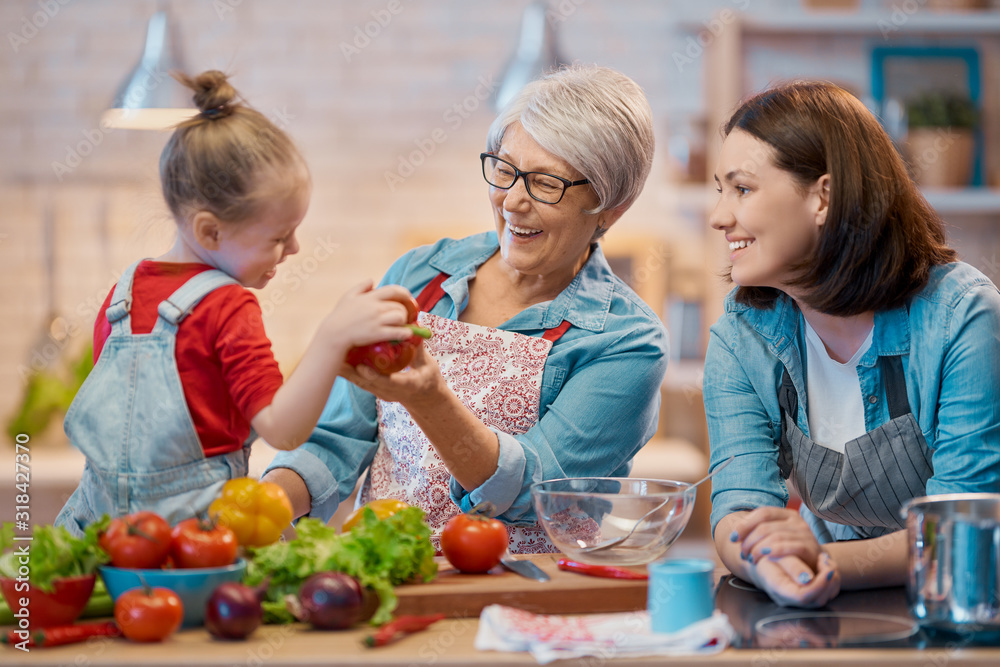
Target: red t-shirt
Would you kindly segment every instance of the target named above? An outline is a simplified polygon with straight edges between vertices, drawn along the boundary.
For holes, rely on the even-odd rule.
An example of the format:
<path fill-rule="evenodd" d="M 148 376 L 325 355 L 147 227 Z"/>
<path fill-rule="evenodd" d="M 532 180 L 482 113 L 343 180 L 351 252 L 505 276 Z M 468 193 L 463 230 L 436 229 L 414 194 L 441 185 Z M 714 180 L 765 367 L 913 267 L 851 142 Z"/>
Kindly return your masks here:
<path fill-rule="evenodd" d="M 254 295 L 240 285 L 228 285 L 210 292 L 178 326 L 175 350 L 176 362 L 187 405 L 206 457 L 238 451 L 249 435 L 251 419 L 263 408 L 270 404 L 283 379 L 264 330 L 261 309 Z M 131 317 L 132 333 L 138 334 L 151 333 L 158 316 L 157 306 L 193 276 L 212 267 L 197 263 L 169 263 L 142 261 L 136 269 L 133 281 Z M 112 329 L 105 314 L 113 292 L 113 287 L 99 311 L 94 328 L 94 357 L 95 364 Z"/>

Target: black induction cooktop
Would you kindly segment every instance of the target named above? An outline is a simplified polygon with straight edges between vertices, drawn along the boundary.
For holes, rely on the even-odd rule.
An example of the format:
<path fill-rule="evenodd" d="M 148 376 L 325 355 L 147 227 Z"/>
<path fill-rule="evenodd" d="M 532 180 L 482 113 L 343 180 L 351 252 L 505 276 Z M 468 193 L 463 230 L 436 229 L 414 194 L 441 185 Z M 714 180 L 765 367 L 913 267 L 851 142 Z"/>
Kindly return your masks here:
<path fill-rule="evenodd" d="M 740 648 L 768 648 L 779 650 L 802 648 L 858 648 L 863 647 L 956 648 L 964 646 L 1000 646 L 1000 638 L 995 635 L 958 635 L 921 628 L 913 620 L 907 607 L 905 587 L 895 587 L 843 592 L 825 607 L 815 610 L 805 610 L 779 606 L 754 586 L 728 574 L 719 580 L 716 592 L 716 607 L 726 614 L 739 636 L 733 646 Z"/>

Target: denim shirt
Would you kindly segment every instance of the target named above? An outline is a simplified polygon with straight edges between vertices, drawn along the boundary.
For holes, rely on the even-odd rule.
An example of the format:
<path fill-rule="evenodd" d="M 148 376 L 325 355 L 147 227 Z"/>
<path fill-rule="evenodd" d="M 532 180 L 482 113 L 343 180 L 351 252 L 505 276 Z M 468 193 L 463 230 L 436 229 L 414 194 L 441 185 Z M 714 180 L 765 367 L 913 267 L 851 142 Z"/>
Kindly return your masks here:
<path fill-rule="evenodd" d="M 931 451 L 934 472 L 926 487 L 926 494 L 1000 491 L 1000 292 L 986 276 L 962 261 L 932 268 L 928 284 L 903 307 L 875 312 L 872 347 L 861 357 L 857 370 L 868 432 L 889 420 L 884 387 L 877 362 L 880 356 L 901 355 L 910 408 Z M 789 495 L 777 465 L 781 420 L 777 394 L 786 367 L 799 397 L 797 425 L 808 436 L 804 327 L 803 316 L 791 298 L 781 294 L 773 309 L 763 310 L 738 304 L 730 292 L 723 314 L 711 329 L 705 367 L 704 396 L 713 467 L 733 455 L 737 458 L 713 479 L 711 524 L 713 533 L 718 522 L 729 513 L 764 506 L 786 507 Z"/>
<path fill-rule="evenodd" d="M 554 343 L 544 366 L 538 423 L 520 436 L 496 431 L 500 454 L 496 473 L 471 492 L 464 490 L 453 477 L 450 482 L 452 499 L 465 511 L 483 501 L 492 502 L 502 520 L 514 524 L 532 524 L 536 519 L 530 496 L 531 483 L 553 478 L 587 476 L 628 476 L 634 454 L 656 433 L 662 380 L 667 369 L 668 333 L 654 312 L 622 281 L 613 274 L 599 246 L 594 244 L 589 258 L 572 282 L 553 300 L 531 306 L 505 322 L 498 328 L 540 338 L 546 329 L 557 327 L 565 319 L 573 325 Z M 270 468 L 291 468 L 303 478 L 313 499 L 310 515 L 328 520 L 370 464 L 377 448 L 376 397 L 341 378 L 337 380 L 318 424 L 309 441 L 293 451 L 278 453 Z M 445 294 L 430 313 L 455 320 L 468 303 L 469 285 L 479 267 L 499 249 L 495 231 L 456 240 L 446 239 L 411 251 L 393 263 L 381 284 L 401 284 L 415 294 L 441 272 L 451 276 L 441 284 Z"/>

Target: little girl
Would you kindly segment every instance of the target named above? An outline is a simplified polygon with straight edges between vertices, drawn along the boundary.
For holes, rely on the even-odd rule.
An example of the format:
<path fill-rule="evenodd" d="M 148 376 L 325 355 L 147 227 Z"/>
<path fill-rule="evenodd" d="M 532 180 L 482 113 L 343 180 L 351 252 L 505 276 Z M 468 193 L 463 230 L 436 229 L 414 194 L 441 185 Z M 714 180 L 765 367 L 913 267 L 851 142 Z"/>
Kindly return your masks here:
<path fill-rule="evenodd" d="M 307 439 L 319 417 L 350 346 L 408 337 L 405 308 L 398 300 L 410 297 L 404 287 L 388 286 L 372 290 L 370 282 L 351 289 L 324 320 L 293 374 L 284 383 L 263 328 L 261 308 L 248 287 L 261 289 L 275 276 L 277 265 L 299 250 L 295 232 L 308 208 L 311 184 L 304 160 L 288 136 L 257 111 L 241 104 L 223 72 L 209 71 L 193 78 L 177 76 L 191 90 L 200 113 L 177 127 L 160 157 L 163 194 L 178 227 L 175 245 L 156 260 L 142 260 L 127 268 L 99 311 L 94 331 L 95 366 L 67 412 L 64 428 L 72 443 L 87 455 L 82 479 L 55 521 L 75 534 L 104 514 L 119 516 L 141 510 L 154 510 L 172 524 L 205 511 L 227 479 L 247 475 L 251 442 L 259 435 L 277 449 L 292 450 Z"/>

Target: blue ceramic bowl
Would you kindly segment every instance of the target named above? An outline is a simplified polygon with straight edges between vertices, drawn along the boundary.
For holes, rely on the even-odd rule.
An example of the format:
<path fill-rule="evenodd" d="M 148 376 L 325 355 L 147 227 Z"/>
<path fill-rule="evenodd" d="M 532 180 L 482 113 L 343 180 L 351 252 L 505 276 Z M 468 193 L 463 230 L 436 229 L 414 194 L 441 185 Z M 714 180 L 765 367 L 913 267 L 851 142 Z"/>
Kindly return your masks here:
<path fill-rule="evenodd" d="M 142 587 L 143 581 L 151 587 L 162 587 L 172 590 L 180 597 L 184 611 L 182 627 L 196 627 L 203 624 L 206 604 L 214 589 L 221 583 L 232 581 L 241 582 L 247 563 L 241 559 L 228 566 L 208 568 L 166 569 L 132 569 L 102 566 L 98 570 L 112 599 L 117 600 L 120 595 L 129 590 Z"/>

